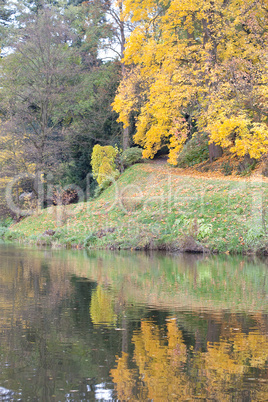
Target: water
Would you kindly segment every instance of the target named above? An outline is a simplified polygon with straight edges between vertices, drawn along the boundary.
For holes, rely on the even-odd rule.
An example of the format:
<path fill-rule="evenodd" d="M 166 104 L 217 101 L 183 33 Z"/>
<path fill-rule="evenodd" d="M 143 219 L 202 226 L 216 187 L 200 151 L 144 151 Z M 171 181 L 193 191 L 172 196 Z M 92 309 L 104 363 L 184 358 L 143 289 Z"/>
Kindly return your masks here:
<path fill-rule="evenodd" d="M 268 401 L 268 294 L 267 261 L 240 257 L 179 255 L 173 257 L 153 254 L 93 252 L 27 249 L 2 244 L 0 251 L 0 401 L 127 401 Z"/>

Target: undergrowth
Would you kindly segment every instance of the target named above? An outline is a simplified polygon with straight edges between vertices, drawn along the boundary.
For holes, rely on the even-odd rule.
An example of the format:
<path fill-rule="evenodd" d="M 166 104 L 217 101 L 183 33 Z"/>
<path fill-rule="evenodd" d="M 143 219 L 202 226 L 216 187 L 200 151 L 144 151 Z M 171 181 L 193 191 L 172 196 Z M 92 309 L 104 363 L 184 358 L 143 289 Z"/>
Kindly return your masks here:
<path fill-rule="evenodd" d="M 185 145 L 178 157 L 178 167 L 182 168 L 192 166 L 200 163 L 208 159 L 209 159 L 209 153 L 208 140 L 207 135 L 203 133 L 199 134 L 196 133 Z"/>

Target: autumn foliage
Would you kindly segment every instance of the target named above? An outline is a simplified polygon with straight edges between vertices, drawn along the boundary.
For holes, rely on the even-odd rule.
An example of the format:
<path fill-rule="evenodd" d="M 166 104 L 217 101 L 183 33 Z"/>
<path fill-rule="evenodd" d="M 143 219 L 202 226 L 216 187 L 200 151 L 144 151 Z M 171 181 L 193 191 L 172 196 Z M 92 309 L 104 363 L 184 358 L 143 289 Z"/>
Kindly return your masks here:
<path fill-rule="evenodd" d="M 93 149 L 91 161 L 93 174 L 94 177 L 97 181 L 99 185 L 105 180 L 113 178 L 117 172 L 118 172 L 116 168 L 115 159 L 118 153 L 117 149 L 111 146 L 101 146 L 97 144 Z"/>
<path fill-rule="evenodd" d="M 125 0 L 125 14 L 132 19 L 136 27 L 128 39 L 125 52 L 124 63 L 129 68 L 120 85 L 113 107 L 119 114 L 119 119 L 127 127 L 130 123 L 130 116 L 137 115 L 134 141 L 144 148 L 143 157 L 152 158 L 165 143 L 169 148 L 169 163 L 176 165 L 178 155 L 187 139 L 194 135 L 191 122 L 195 121 L 195 132 L 206 133 L 210 141 L 238 156 L 248 155 L 257 159 L 267 152 L 268 146 L 267 106 L 268 94 L 267 48 L 268 30 L 268 0 L 255 1 L 233 0 L 186 0 L 152 0 L 144 2 L 137 0 Z"/>

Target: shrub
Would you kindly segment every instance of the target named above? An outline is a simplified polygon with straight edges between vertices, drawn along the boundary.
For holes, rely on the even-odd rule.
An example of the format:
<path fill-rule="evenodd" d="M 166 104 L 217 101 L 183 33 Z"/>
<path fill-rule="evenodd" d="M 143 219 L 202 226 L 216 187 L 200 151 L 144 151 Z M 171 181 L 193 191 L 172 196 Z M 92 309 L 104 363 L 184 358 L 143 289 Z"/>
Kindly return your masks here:
<path fill-rule="evenodd" d="M 90 233 L 85 239 L 83 245 L 84 247 L 88 247 L 93 244 L 96 243 L 97 239 L 96 235 L 94 233 Z"/>
<path fill-rule="evenodd" d="M 115 160 L 118 154 L 118 149 L 111 146 L 105 146 L 95 145 L 93 149 L 91 160 L 93 175 L 97 181 L 99 185 L 104 181 L 109 179 L 109 177 L 113 178 L 116 171 L 117 171 L 116 167 Z"/>
<path fill-rule="evenodd" d="M 178 159 L 178 167 L 185 167 L 192 166 L 196 164 L 200 163 L 208 159 L 209 157 L 208 139 L 206 134 L 202 133 L 196 133 L 185 145 L 182 150 L 179 154 Z"/>
<path fill-rule="evenodd" d="M 252 159 L 249 155 L 245 155 L 244 159 L 239 163 L 237 170 L 237 174 L 243 176 L 249 175 L 256 166 L 257 162 L 257 160 L 253 158 Z"/>
<path fill-rule="evenodd" d="M 212 233 L 213 229 L 212 224 L 208 223 L 204 223 L 204 220 L 199 220 L 199 228 L 197 237 L 200 241 L 201 240 L 208 236 Z"/>
<path fill-rule="evenodd" d="M 7 228 L 13 223 L 13 219 L 10 217 L 6 217 L 8 218 L 2 219 L 0 221 L 0 226 L 3 227 Z"/>
<path fill-rule="evenodd" d="M 0 238 L 4 238 L 5 235 L 8 230 L 8 228 L 0 226 Z"/>
<path fill-rule="evenodd" d="M 52 242 L 49 236 L 45 236 L 41 235 L 37 237 L 36 241 L 36 245 L 43 246 L 49 246 L 53 243 Z"/>
<path fill-rule="evenodd" d="M 124 167 L 128 167 L 136 163 L 138 163 L 142 161 L 142 149 L 138 147 L 132 147 L 134 148 L 129 148 L 127 149 L 123 152 L 121 157 L 122 163 Z"/>
<path fill-rule="evenodd" d="M 104 190 L 110 186 L 113 180 L 117 180 L 120 174 L 118 170 L 115 170 L 109 177 L 101 182 L 96 188 L 94 192 L 94 197 L 98 197 Z"/>
<path fill-rule="evenodd" d="M 8 231 L 9 227 L 13 222 L 12 218 L 7 218 L 0 220 L 0 238 L 4 238 Z"/>
<path fill-rule="evenodd" d="M 227 162 L 222 163 L 221 168 L 222 173 L 226 176 L 229 175 L 231 175 L 233 170 L 233 166 L 227 161 Z"/>
<path fill-rule="evenodd" d="M 249 229 L 245 237 L 245 243 L 250 247 L 254 249 L 259 247 L 263 241 L 266 235 L 264 228 L 260 226 L 256 226 Z"/>

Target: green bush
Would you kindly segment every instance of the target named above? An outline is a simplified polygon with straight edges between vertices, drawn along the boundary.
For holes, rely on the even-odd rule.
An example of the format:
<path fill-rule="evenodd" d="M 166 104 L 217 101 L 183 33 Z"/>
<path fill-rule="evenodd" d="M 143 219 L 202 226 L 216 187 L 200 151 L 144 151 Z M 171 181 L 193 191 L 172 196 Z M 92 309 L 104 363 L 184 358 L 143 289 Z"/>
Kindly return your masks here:
<path fill-rule="evenodd" d="M 180 153 L 178 157 L 178 167 L 182 168 L 192 166 L 196 164 L 200 163 L 208 159 L 209 157 L 208 139 L 206 134 L 202 133 L 196 133 L 185 145 Z"/>
<path fill-rule="evenodd" d="M 226 176 L 229 175 L 231 175 L 233 170 L 233 166 L 227 161 L 227 162 L 222 163 L 221 168 L 222 173 Z"/>
<path fill-rule="evenodd" d="M 95 189 L 94 193 L 94 197 L 96 198 L 106 189 L 111 185 L 113 181 L 117 180 L 119 178 L 120 174 L 118 170 L 117 170 L 113 172 L 107 179 L 102 181 Z"/>
<path fill-rule="evenodd" d="M 142 161 L 142 149 L 138 147 L 132 147 L 134 148 L 129 148 L 127 149 L 123 152 L 121 157 L 122 163 L 125 168 L 130 166 L 136 163 L 138 163 Z"/>
<path fill-rule="evenodd" d="M 13 223 L 13 219 L 10 217 L 6 217 L 8 218 L 0 219 L 0 226 L 3 227 L 7 228 Z"/>
<path fill-rule="evenodd" d="M 199 225 L 198 230 L 198 234 L 197 236 L 198 240 L 201 240 L 210 235 L 212 235 L 211 234 L 213 230 L 212 224 L 204 222 L 204 219 L 199 219 L 198 222 Z"/>
<path fill-rule="evenodd" d="M 4 240 L 11 241 L 15 240 L 19 240 L 20 238 L 24 238 L 25 240 L 25 235 L 22 233 L 17 231 L 13 232 L 10 232 L 9 230 L 5 230 L 7 231 L 2 235 L 4 236 Z"/>
<path fill-rule="evenodd" d="M 90 233 L 85 239 L 83 245 L 84 247 L 88 247 L 93 244 L 96 243 L 97 239 L 96 235 L 94 233 Z"/>
<path fill-rule="evenodd" d="M 249 229 L 245 237 L 245 243 L 250 247 L 254 249 L 258 248 L 262 243 L 266 236 L 267 236 L 263 227 L 261 226 L 257 226 Z"/>
<path fill-rule="evenodd" d="M 41 235 L 37 237 L 36 241 L 36 245 L 43 246 L 47 246 L 45 245 L 50 246 L 52 243 L 51 238 L 49 236 L 45 236 Z"/>
<path fill-rule="evenodd" d="M 32 242 L 34 242 L 38 240 L 38 236 L 34 234 L 31 235 L 27 238 Z"/>
<path fill-rule="evenodd" d="M 8 231 L 9 226 L 13 223 L 13 219 L 10 217 L 0 220 L 0 238 L 4 238 L 6 234 Z"/>
<path fill-rule="evenodd" d="M 0 226 L 0 238 L 4 238 L 5 235 L 8 230 L 8 228 L 6 227 Z"/>

